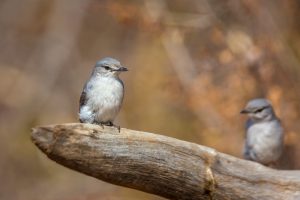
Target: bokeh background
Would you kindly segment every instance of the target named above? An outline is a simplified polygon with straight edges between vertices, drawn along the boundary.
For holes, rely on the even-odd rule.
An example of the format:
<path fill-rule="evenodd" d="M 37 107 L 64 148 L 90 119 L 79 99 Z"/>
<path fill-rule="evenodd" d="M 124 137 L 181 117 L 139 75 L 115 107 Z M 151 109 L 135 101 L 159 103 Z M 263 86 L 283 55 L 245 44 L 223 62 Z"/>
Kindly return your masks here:
<path fill-rule="evenodd" d="M 291 0 L 243 0 L 239 1 L 233 0 L 222 1 L 212 0 L 83 0 L 0 0 L 0 180 L 0 200 L 92 200 L 96 199 L 119 200 L 160 199 L 159 197 L 105 183 L 62 167 L 46 158 L 30 141 L 30 129 L 35 126 L 77 121 L 78 101 L 83 86 L 97 60 L 107 56 L 115 57 L 131 70 L 120 77 L 125 81 L 126 92 L 123 107 L 116 122 L 123 127 L 157 133 L 208 146 L 225 153 L 241 157 L 244 135 L 245 116 L 241 116 L 239 112 L 250 98 L 265 97 L 271 100 L 279 117 L 281 118 L 286 130 L 286 147 L 284 157 L 281 162 L 281 167 L 285 169 L 300 169 L 300 163 L 300 22 L 300 2 Z"/>

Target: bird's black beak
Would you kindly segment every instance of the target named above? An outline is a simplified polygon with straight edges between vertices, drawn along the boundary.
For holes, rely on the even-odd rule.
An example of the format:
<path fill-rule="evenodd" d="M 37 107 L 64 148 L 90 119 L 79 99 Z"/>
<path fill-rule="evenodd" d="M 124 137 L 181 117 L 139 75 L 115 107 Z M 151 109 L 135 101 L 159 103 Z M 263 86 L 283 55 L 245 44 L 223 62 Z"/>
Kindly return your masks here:
<path fill-rule="evenodd" d="M 244 109 L 240 111 L 240 114 L 246 114 L 250 113 L 249 110 Z"/>
<path fill-rule="evenodd" d="M 117 70 L 120 71 L 125 72 L 129 70 L 127 68 L 122 66 L 122 67 Z"/>

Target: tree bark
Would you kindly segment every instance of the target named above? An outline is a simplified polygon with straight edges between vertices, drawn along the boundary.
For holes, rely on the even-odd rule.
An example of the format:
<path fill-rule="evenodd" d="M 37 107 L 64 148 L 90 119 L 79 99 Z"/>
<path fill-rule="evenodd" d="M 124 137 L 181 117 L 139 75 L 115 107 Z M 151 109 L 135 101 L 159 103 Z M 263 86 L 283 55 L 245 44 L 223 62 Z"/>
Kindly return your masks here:
<path fill-rule="evenodd" d="M 62 124 L 34 128 L 32 134 L 32 141 L 51 159 L 60 164 L 77 171 L 110 183 L 139 190 L 171 199 L 185 199 L 189 200 L 198 199 L 218 199 L 222 200 L 231 199 L 268 199 L 279 200 L 300 199 L 300 171 L 288 171 L 271 169 L 253 162 L 240 159 L 218 152 L 213 149 L 203 146 L 156 134 L 126 129 L 122 128 L 120 132 L 115 127 L 105 127 L 89 124 Z"/>

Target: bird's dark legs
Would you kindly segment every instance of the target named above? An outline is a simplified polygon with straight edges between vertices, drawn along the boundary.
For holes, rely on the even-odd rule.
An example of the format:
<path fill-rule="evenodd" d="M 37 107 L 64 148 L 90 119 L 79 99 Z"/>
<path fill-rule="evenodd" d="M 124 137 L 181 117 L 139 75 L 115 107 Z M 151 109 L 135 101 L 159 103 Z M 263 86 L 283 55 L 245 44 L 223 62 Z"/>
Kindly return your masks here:
<path fill-rule="evenodd" d="M 120 132 L 121 127 L 117 125 L 113 125 L 118 129 L 119 134 Z"/>
<path fill-rule="evenodd" d="M 110 121 L 105 124 L 108 126 L 114 126 L 114 124 Z"/>
<path fill-rule="evenodd" d="M 118 129 L 118 130 L 120 134 L 120 126 L 116 125 L 111 122 L 110 121 L 108 126 L 112 126 Z"/>
<path fill-rule="evenodd" d="M 98 123 L 94 123 L 102 127 L 102 129 L 104 129 L 104 125 L 106 124 L 102 123 L 96 122 Z"/>
<path fill-rule="evenodd" d="M 110 121 L 106 122 L 99 122 L 101 123 L 97 122 L 95 123 L 99 125 L 104 129 L 104 125 L 108 126 L 112 126 L 118 129 L 119 133 L 120 131 L 120 126 L 114 124 Z"/>
<path fill-rule="evenodd" d="M 121 127 L 112 123 L 113 122 L 108 122 L 108 125 L 106 126 L 112 126 L 118 129 L 118 130 L 120 134 L 121 128 Z"/>

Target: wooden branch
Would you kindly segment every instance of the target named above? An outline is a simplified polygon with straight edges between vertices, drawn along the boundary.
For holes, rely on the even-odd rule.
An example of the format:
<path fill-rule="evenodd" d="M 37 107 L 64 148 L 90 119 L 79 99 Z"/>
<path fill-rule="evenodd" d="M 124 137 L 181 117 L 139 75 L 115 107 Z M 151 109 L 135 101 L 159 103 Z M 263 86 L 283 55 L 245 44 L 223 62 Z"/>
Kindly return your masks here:
<path fill-rule="evenodd" d="M 283 171 L 271 169 L 254 162 L 242 160 L 216 151 L 207 147 L 156 134 L 124 129 L 119 132 L 115 127 L 104 127 L 88 124 L 63 124 L 34 128 L 32 134 L 32 140 L 49 158 L 60 164 L 77 171 L 110 183 L 136 189 L 171 199 L 218 199 L 222 200 L 231 199 L 267 199 L 279 200 L 300 199 L 300 171 Z"/>

